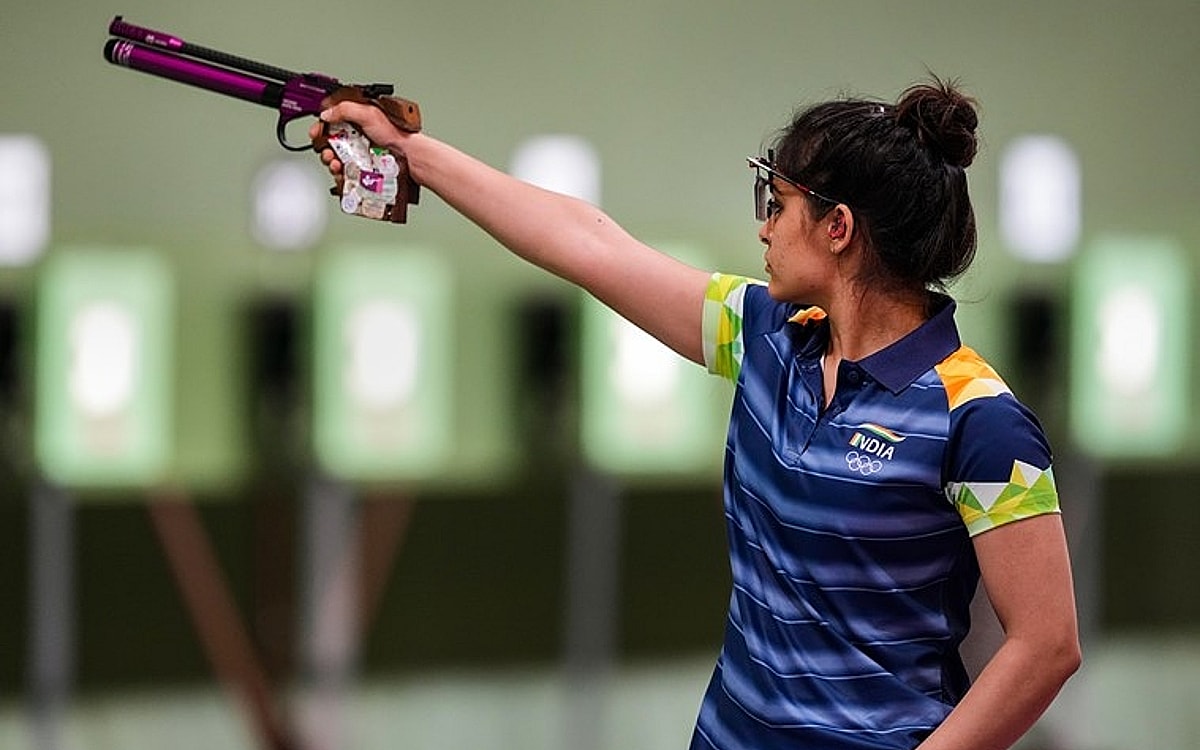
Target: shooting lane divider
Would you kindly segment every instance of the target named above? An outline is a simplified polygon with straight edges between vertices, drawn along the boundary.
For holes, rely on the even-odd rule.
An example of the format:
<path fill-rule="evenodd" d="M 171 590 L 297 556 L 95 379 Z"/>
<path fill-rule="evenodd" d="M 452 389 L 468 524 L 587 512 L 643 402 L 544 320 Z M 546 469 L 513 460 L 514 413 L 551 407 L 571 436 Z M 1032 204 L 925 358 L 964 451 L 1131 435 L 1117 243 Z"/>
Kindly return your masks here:
<path fill-rule="evenodd" d="M 219 681 L 241 698 L 256 740 L 266 750 L 297 750 L 303 746 L 276 698 L 278 691 L 259 656 L 196 507 L 183 489 L 160 489 L 151 492 L 146 505 L 150 519 L 203 650 Z M 402 493 L 375 491 L 364 495 L 355 535 L 362 565 L 357 572 L 359 637 L 363 637 L 375 620 L 395 559 L 407 533 L 415 503 L 411 497 Z M 353 575 L 351 554 L 336 562 L 337 575 Z"/>
<path fill-rule="evenodd" d="M 279 707 L 273 697 L 273 688 L 258 656 L 197 510 L 189 497 L 181 490 L 165 490 L 153 493 L 147 505 L 151 520 L 202 646 L 219 680 L 244 700 L 251 724 L 260 745 L 271 750 L 292 750 L 298 746 L 287 727 Z"/>

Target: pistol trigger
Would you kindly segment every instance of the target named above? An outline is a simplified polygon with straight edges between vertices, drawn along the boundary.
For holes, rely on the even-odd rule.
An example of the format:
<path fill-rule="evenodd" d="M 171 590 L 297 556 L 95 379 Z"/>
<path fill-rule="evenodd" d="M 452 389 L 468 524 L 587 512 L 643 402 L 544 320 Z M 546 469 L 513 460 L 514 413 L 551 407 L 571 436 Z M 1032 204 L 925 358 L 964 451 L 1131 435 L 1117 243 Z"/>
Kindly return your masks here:
<path fill-rule="evenodd" d="M 304 143 L 299 145 L 295 145 L 288 142 L 286 129 L 288 124 L 297 118 L 291 117 L 281 114 L 277 122 L 276 134 L 278 143 L 286 150 L 294 152 L 307 151 L 312 147 L 312 143 Z"/>
<path fill-rule="evenodd" d="M 286 123 L 282 116 L 277 122 L 276 136 L 279 143 L 283 148 L 287 149 L 288 145 L 286 139 L 286 131 L 285 133 Z"/>

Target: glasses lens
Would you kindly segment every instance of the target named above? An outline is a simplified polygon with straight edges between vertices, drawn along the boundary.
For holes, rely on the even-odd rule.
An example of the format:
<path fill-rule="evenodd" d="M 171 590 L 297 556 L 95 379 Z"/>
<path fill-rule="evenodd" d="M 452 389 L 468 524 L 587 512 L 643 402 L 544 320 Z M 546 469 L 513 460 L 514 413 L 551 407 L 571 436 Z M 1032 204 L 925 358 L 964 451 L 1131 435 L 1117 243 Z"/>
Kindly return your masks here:
<path fill-rule="evenodd" d="M 756 176 L 754 184 L 754 194 L 755 216 L 758 221 L 766 221 L 768 217 L 768 206 L 771 199 L 770 186 L 769 178 L 764 177 L 760 171 Z"/>

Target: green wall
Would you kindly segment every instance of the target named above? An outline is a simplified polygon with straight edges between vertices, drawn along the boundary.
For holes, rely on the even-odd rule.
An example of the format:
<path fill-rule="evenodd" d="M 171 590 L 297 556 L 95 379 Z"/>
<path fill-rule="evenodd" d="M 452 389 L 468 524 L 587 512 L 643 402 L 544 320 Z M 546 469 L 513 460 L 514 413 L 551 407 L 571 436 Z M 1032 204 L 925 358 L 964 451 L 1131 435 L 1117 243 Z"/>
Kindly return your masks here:
<path fill-rule="evenodd" d="M 1004 368 L 1007 343 L 1002 304 L 1015 286 L 1044 285 L 1061 290 L 1065 269 L 1021 267 L 1008 258 L 995 230 L 996 160 L 1004 145 L 1018 134 L 1049 131 L 1072 141 L 1083 164 L 1083 239 L 1115 231 L 1171 236 L 1195 253 L 1200 226 L 1195 210 L 1200 157 L 1193 138 L 1200 102 L 1194 75 L 1200 14 L 1190 2 L 1040 4 L 1035 10 L 974 2 L 840 3 L 835 7 L 803 2 L 546 4 L 526 3 L 345 3 L 335 11 L 316 2 L 172 4 L 137 2 L 116 8 L 127 20 L 282 67 L 326 72 L 353 81 L 389 80 L 422 104 L 427 129 L 501 167 L 522 137 L 549 132 L 579 133 L 595 144 L 603 163 L 603 205 L 620 221 L 647 239 L 693 244 L 728 269 L 758 273 L 761 258 L 748 208 L 746 156 L 784 122 L 793 105 L 846 91 L 890 97 L 929 69 L 961 80 L 981 99 L 983 150 L 971 173 L 981 230 L 981 262 L 959 286 L 969 338 Z M 239 335 L 249 300 L 268 293 L 306 295 L 312 264 L 342 243 L 416 242 L 445 253 L 461 272 L 463 364 L 509 377 L 515 366 L 493 342 L 512 340 L 512 305 L 533 290 L 563 291 L 505 256 L 430 196 L 403 229 L 333 216 L 324 244 L 304 257 L 269 257 L 248 234 L 250 185 L 255 170 L 278 156 L 270 110 L 106 64 L 100 55 L 113 9 L 57 1 L 9 3 L 0 19 L 0 63 L 6 105 L 0 113 L 0 133 L 34 133 L 47 143 L 53 158 L 53 245 L 149 246 L 167 255 L 181 280 L 177 477 L 197 487 L 227 484 L 246 470 L 244 347 Z M 477 474 L 488 474 L 507 463 L 506 394 L 483 388 L 462 433 L 479 436 L 461 457 Z M 4 270 L 0 293 L 23 302 L 34 271 Z"/>

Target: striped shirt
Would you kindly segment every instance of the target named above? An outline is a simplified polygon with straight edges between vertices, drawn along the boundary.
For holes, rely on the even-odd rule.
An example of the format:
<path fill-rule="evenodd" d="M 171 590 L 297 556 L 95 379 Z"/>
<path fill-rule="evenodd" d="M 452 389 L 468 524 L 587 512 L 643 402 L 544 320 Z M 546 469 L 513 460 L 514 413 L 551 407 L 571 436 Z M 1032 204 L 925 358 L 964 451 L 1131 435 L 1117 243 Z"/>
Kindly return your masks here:
<path fill-rule="evenodd" d="M 958 648 L 969 627 L 969 606 L 980 575 L 970 536 L 1014 520 L 1058 511 L 1049 446 L 1036 420 L 980 356 L 960 342 L 949 297 L 928 321 L 898 342 L 862 360 L 839 363 L 834 400 L 823 410 L 822 358 L 830 334 L 823 310 L 775 302 L 762 284 L 717 273 L 710 282 L 704 309 L 705 359 L 710 371 L 737 383 L 726 445 L 724 496 L 733 583 L 723 647 L 704 699 L 691 745 L 694 750 L 764 750 L 769 748 L 868 749 L 913 748 L 944 719 L 969 686 Z"/>

